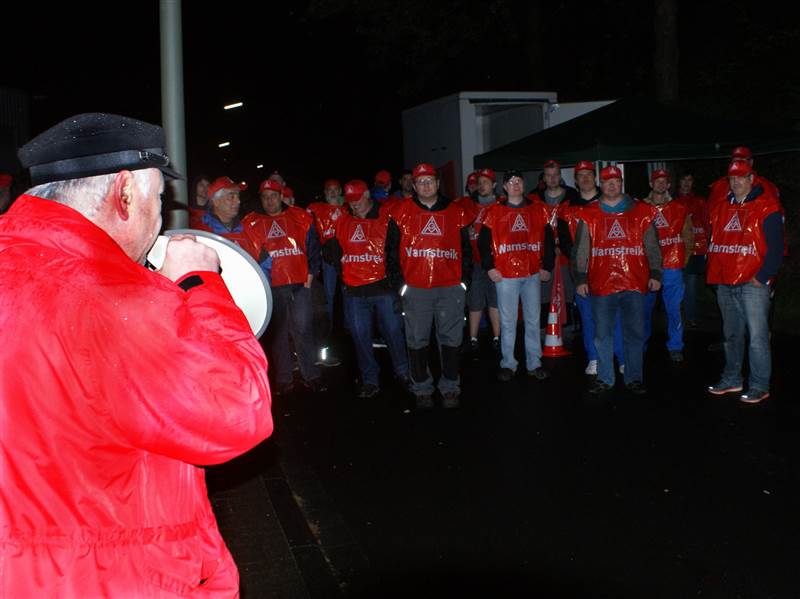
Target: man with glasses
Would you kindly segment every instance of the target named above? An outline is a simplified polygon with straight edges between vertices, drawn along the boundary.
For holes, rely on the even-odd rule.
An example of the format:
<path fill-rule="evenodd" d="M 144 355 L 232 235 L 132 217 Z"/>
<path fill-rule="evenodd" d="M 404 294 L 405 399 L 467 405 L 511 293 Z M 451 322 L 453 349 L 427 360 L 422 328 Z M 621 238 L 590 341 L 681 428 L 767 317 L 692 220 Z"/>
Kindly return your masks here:
<path fill-rule="evenodd" d="M 428 366 L 431 328 L 434 323 L 440 352 L 442 372 L 438 385 L 444 409 L 458 408 L 460 400 L 459 354 L 463 336 L 465 293 L 470 275 L 472 262 L 468 230 L 471 217 L 462 202 L 454 202 L 439 194 L 439 179 L 433 165 L 422 163 L 413 170 L 415 197 L 403 200 L 391 208 L 387 236 L 387 273 L 395 282 L 400 291 L 405 318 L 406 339 L 409 352 L 410 388 L 416 399 L 416 409 L 429 410 L 433 408 L 434 383 Z"/>

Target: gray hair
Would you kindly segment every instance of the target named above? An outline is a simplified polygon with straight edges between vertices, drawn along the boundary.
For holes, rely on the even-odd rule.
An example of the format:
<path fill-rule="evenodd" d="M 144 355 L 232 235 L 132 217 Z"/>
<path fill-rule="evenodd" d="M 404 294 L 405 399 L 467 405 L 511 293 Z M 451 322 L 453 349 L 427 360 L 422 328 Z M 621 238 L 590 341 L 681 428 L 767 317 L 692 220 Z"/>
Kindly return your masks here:
<path fill-rule="evenodd" d="M 28 190 L 26 194 L 57 202 L 71 207 L 90 219 L 98 213 L 115 180 L 116 173 L 69 180 L 50 182 L 36 186 Z M 150 182 L 149 169 L 133 170 L 134 179 L 141 193 L 146 196 L 150 194 Z"/>
<path fill-rule="evenodd" d="M 218 200 L 223 199 L 226 195 L 232 191 L 239 191 L 239 187 L 225 187 L 216 191 L 213 195 L 208 198 L 210 202 L 214 203 Z"/>

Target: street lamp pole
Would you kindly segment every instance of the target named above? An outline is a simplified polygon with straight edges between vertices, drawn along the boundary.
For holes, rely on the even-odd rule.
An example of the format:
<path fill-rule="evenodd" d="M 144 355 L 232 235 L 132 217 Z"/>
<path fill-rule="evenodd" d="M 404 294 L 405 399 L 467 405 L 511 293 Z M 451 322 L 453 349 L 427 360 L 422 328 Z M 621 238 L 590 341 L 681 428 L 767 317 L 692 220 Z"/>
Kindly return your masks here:
<path fill-rule="evenodd" d="M 186 175 L 186 155 L 183 78 L 181 0 L 160 0 L 161 89 L 162 94 L 162 119 L 166 137 L 168 155 L 174 168 L 182 174 Z M 188 226 L 188 193 L 186 180 L 171 182 L 175 203 L 181 205 L 182 209 L 170 211 L 165 228 L 180 228 Z"/>

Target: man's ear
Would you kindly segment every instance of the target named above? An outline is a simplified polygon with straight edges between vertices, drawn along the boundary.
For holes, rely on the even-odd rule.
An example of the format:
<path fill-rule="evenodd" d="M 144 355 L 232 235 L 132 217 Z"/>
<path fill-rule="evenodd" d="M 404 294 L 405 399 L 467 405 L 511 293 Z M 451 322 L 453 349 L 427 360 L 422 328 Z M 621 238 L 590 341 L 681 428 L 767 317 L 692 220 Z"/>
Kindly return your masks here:
<path fill-rule="evenodd" d="M 112 196 L 111 200 L 114 208 L 120 220 L 127 221 L 133 213 L 133 209 L 135 181 L 132 173 L 126 169 L 117 173 L 114 180 L 111 191 Z"/>

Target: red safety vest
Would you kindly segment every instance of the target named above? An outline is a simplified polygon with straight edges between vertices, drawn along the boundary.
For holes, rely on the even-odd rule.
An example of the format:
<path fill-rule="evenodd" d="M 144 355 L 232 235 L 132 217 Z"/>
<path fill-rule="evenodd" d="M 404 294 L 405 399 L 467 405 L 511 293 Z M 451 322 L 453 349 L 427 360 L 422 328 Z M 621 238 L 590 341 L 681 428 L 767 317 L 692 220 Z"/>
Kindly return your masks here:
<path fill-rule="evenodd" d="M 233 242 L 246 251 L 254 258 L 258 259 L 258 247 L 256 247 L 250 238 L 245 234 L 244 230 L 240 232 L 228 232 L 222 233 L 214 231 L 204 223 L 202 221 L 195 224 L 194 228 L 198 230 L 212 232 Z"/>
<path fill-rule="evenodd" d="M 300 283 L 305 284 L 309 277 L 306 250 L 306 241 L 312 222 L 312 217 L 302 209 L 294 207 L 288 207 L 276 216 L 252 213 L 245 216 L 242 222 L 245 233 L 259 251 L 263 248 L 272 257 L 271 283 L 273 287 Z"/>
<path fill-rule="evenodd" d="M 488 208 L 484 217 L 484 225 L 492 230 L 492 251 L 495 267 L 505 278 L 520 278 L 537 274 L 541 268 L 544 243 L 544 229 L 548 221 L 548 212 L 542 202 L 533 202 L 521 208 L 514 208 L 505 203 L 494 204 Z"/>
<path fill-rule="evenodd" d="M 378 217 L 373 219 L 359 218 L 346 213 L 335 223 L 335 236 L 342 250 L 341 264 L 342 268 L 342 278 L 346 285 L 354 287 L 362 286 L 382 280 L 386 277 L 385 264 L 385 247 L 388 223 L 388 211 L 380 208 Z"/>
<path fill-rule="evenodd" d="M 582 208 L 593 204 L 598 200 L 592 200 L 588 203 L 579 205 L 570 205 L 569 202 L 562 202 L 559 207 L 557 218 L 563 220 L 567 223 L 571 238 L 574 242 L 576 236 L 578 224 L 580 220 L 580 212 Z M 555 230 L 556 240 L 559 233 Z"/>
<path fill-rule="evenodd" d="M 636 200 L 633 207 L 624 213 L 608 213 L 603 211 L 598 200 L 581 208 L 580 217 L 587 226 L 591 241 L 591 249 L 588 271 L 588 281 L 591 295 L 603 296 L 623 291 L 647 292 L 650 271 L 644 244 L 644 233 L 656 217 L 656 208 Z"/>
<path fill-rule="evenodd" d="M 662 255 L 662 268 L 681 269 L 686 265 L 686 245 L 682 233 L 689 211 L 686 203 L 674 199 L 664 205 L 658 206 L 651 204 L 657 210 L 654 225 L 657 231 Z"/>
<path fill-rule="evenodd" d="M 491 204 L 481 205 L 474 202 L 473 203 L 477 209 L 473 212 L 474 218 L 469 230 L 469 237 L 472 250 L 473 264 L 480 265 L 481 261 L 477 242 L 484 220 L 488 208 L 497 204 L 495 199 Z"/>
<path fill-rule="evenodd" d="M 461 229 L 470 224 L 470 218 L 462 202 L 451 202 L 444 210 L 436 211 L 425 210 L 411 199 L 406 199 L 394 205 L 389 213 L 400 229 L 400 265 L 405 280 L 412 287 L 427 288 L 453 286 L 460 283 L 462 274 Z"/>
<path fill-rule="evenodd" d="M 558 204 L 554 205 L 547 204 L 543 197 L 545 193 L 544 190 L 538 193 L 530 193 L 527 197 L 540 205 L 545 209 L 547 222 L 551 228 L 557 249 L 559 245 L 558 227 L 557 223 L 560 216 L 569 205 L 569 201 L 565 199 Z M 562 254 L 558 254 L 557 264 L 562 266 L 569 265 L 569 257 Z"/>
<path fill-rule="evenodd" d="M 708 239 L 708 217 L 707 202 L 703 196 L 692 193 L 688 195 L 678 197 L 678 200 L 684 202 L 691 214 L 694 239 L 692 254 L 694 256 L 707 254 Z"/>
<path fill-rule="evenodd" d="M 326 202 L 314 202 L 308 206 L 306 210 L 312 215 L 322 244 L 334 237 L 335 233 L 335 224 L 338 218 L 345 214 L 346 210 L 344 207 L 330 204 Z"/>
<path fill-rule="evenodd" d="M 783 212 L 778 198 L 765 189 L 764 193 L 755 200 L 743 203 L 717 202 L 711 211 L 710 217 L 712 236 L 708 246 L 707 283 L 712 284 L 736 285 L 750 281 L 761 269 L 767 249 L 767 245 L 762 226 L 765 219 L 774 212 Z"/>

